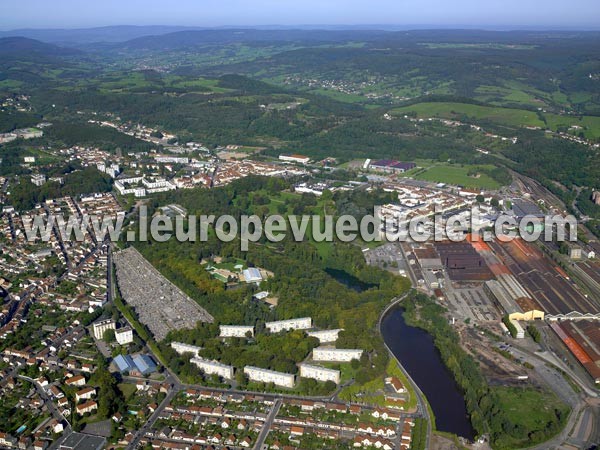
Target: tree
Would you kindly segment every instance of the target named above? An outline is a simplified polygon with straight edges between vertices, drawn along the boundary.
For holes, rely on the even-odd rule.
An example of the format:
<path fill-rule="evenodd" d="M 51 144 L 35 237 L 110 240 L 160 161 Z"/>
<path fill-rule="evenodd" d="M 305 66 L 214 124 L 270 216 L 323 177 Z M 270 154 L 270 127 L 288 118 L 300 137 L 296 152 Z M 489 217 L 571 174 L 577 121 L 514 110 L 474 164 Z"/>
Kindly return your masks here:
<path fill-rule="evenodd" d="M 107 343 L 111 343 L 115 341 L 115 330 L 111 329 L 106 329 L 103 335 L 103 340 Z"/>

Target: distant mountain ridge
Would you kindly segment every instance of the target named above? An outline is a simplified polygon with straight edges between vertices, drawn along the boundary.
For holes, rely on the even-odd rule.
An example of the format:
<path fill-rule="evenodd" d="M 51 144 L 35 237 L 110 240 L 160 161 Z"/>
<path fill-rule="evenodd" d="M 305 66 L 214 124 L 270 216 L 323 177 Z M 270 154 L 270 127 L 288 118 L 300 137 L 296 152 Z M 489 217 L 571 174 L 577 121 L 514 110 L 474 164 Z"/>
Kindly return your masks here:
<path fill-rule="evenodd" d="M 9 37 L 20 36 L 45 42 L 69 46 L 82 44 L 101 43 L 110 43 L 123 42 L 144 36 L 158 35 L 193 29 L 200 29 L 202 28 L 178 26 L 134 26 L 124 25 L 122 26 L 111 26 L 91 28 L 71 29 L 19 29 L 7 31 L 0 31 L 0 37 Z"/>
<path fill-rule="evenodd" d="M 0 56 L 5 57 L 21 57 L 25 58 L 38 57 L 59 57 L 84 54 L 76 49 L 62 47 L 52 44 L 42 42 L 38 40 L 17 36 L 13 37 L 8 37 L 0 38 Z"/>

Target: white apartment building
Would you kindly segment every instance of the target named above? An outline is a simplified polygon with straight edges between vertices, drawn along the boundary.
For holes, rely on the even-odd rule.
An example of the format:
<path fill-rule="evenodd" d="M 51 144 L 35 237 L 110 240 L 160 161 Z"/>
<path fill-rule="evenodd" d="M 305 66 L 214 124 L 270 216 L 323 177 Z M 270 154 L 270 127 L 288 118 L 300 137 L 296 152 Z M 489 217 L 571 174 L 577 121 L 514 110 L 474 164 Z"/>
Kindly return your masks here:
<path fill-rule="evenodd" d="M 268 330 L 272 333 L 276 333 L 285 330 L 306 329 L 310 329 L 312 326 L 312 320 L 309 316 L 304 318 L 298 318 L 280 321 L 268 322 L 265 325 Z"/>
<path fill-rule="evenodd" d="M 164 192 L 176 189 L 175 185 L 169 181 L 163 178 L 155 178 L 151 179 L 147 178 L 143 178 L 142 183 L 145 187 L 147 192 L 150 193 Z"/>
<path fill-rule="evenodd" d="M 313 350 L 313 360 L 316 361 L 341 362 L 349 362 L 354 359 L 358 359 L 362 356 L 363 350 L 359 349 L 340 349 L 328 347 L 318 347 Z"/>
<path fill-rule="evenodd" d="M 294 375 L 251 366 L 244 366 L 244 372 L 250 381 L 266 383 L 272 383 L 278 386 L 293 388 L 294 387 L 295 379 Z"/>
<path fill-rule="evenodd" d="M 115 337 L 117 342 L 121 345 L 125 345 L 130 343 L 133 342 L 133 331 L 131 327 L 128 326 L 115 330 Z"/>
<path fill-rule="evenodd" d="M 299 364 L 300 370 L 300 376 L 304 378 L 311 378 L 320 381 L 324 382 L 328 381 L 332 381 L 338 385 L 340 381 L 340 372 L 341 371 L 308 364 L 303 363 Z"/>
<path fill-rule="evenodd" d="M 110 330 L 108 329 L 116 330 L 116 323 L 113 319 L 109 319 L 94 323 L 92 327 L 94 336 L 97 340 L 103 339 L 105 331 Z"/>
<path fill-rule="evenodd" d="M 165 163 L 184 164 L 188 164 L 190 161 L 188 157 L 173 156 L 167 155 L 158 155 L 160 156 L 155 156 L 155 161 L 159 163 Z"/>
<path fill-rule="evenodd" d="M 117 191 L 122 195 L 134 194 L 135 197 L 142 197 L 146 195 L 146 188 L 139 185 L 143 178 L 144 177 L 138 176 L 136 177 L 132 177 L 120 179 L 115 181 L 114 186 Z"/>
<path fill-rule="evenodd" d="M 35 174 L 31 176 L 31 181 L 34 185 L 39 186 L 41 186 L 46 183 L 46 176 L 42 174 Z"/>
<path fill-rule="evenodd" d="M 228 379 L 234 379 L 234 370 L 233 366 L 231 366 L 219 363 L 219 362 L 207 360 L 199 357 L 193 357 L 190 361 L 202 370 L 205 374 L 215 374 L 223 378 Z"/>
<path fill-rule="evenodd" d="M 250 333 L 251 336 L 254 336 L 254 326 L 234 325 L 220 325 L 219 330 L 220 328 L 220 333 L 219 337 L 238 337 L 242 338 L 247 336 L 247 333 Z"/>
<path fill-rule="evenodd" d="M 320 343 L 329 343 L 336 342 L 339 334 L 344 329 L 334 329 L 330 330 L 309 331 L 307 332 L 308 336 L 312 337 L 316 337 Z"/>
<path fill-rule="evenodd" d="M 172 348 L 179 354 L 191 353 L 195 355 L 196 356 L 198 356 L 198 353 L 201 349 L 201 347 L 195 346 L 193 345 L 180 342 L 171 342 L 171 348 Z"/>

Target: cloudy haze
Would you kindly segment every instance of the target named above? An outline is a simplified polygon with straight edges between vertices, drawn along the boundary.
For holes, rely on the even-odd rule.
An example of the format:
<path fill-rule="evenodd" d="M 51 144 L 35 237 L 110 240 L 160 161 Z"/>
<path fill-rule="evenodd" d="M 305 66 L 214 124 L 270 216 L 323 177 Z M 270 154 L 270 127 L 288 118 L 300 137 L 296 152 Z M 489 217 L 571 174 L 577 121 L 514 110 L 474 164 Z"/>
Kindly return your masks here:
<path fill-rule="evenodd" d="M 547 28 L 600 29 L 600 2 L 596 0 L 575 0 L 567 2 L 560 0 L 460 0 L 382 0 L 364 1 L 350 0 L 338 1 L 316 0 L 289 1 L 285 0 L 110 0 L 95 1 L 68 0 L 1 0 L 0 29 L 6 30 L 20 28 L 71 28 L 113 25 L 180 25 L 189 26 L 284 25 L 288 26 L 308 24 L 323 25 L 346 25 L 377 24 L 450 27 L 513 28 Z"/>

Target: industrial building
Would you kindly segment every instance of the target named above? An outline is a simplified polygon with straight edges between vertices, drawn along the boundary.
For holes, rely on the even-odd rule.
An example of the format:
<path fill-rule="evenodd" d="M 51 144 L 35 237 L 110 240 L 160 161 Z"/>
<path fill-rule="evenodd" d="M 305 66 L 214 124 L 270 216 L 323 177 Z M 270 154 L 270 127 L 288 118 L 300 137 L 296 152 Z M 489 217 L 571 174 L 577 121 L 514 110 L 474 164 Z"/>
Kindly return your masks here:
<path fill-rule="evenodd" d="M 331 347 L 318 347 L 313 349 L 313 354 L 312 359 L 315 361 L 344 362 L 349 362 L 355 359 L 360 359 L 364 350 L 358 349 L 339 349 Z"/>
<path fill-rule="evenodd" d="M 95 436 L 84 434 L 77 432 L 73 432 L 64 438 L 59 445 L 59 450 L 75 450 L 79 449 L 92 450 L 98 450 L 103 449 L 106 443 L 106 438 L 98 436 Z"/>
<path fill-rule="evenodd" d="M 418 261 L 422 269 L 431 269 L 433 270 L 442 269 L 443 267 L 440 257 L 433 246 L 429 245 L 421 248 L 416 248 L 413 250 L 414 254 Z"/>
<path fill-rule="evenodd" d="M 320 381 L 324 382 L 331 381 L 339 385 L 340 379 L 340 371 L 338 370 L 330 369 L 319 366 L 302 363 L 299 364 L 300 372 L 300 377 L 307 378 L 311 378 Z"/>
<path fill-rule="evenodd" d="M 236 337 L 243 338 L 248 336 L 248 332 L 252 336 L 254 336 L 254 326 L 232 325 L 219 325 L 220 333 L 219 337 Z"/>
<path fill-rule="evenodd" d="M 550 326 L 580 363 L 585 369 L 596 384 L 600 384 L 600 329 L 597 322 L 592 320 L 580 320 L 574 321 L 553 322 Z"/>
<path fill-rule="evenodd" d="M 373 162 L 371 162 L 368 168 L 379 171 L 393 173 L 403 173 L 412 169 L 416 168 L 416 164 L 413 162 L 403 162 L 392 160 L 380 160 Z"/>
<path fill-rule="evenodd" d="M 320 343 L 332 343 L 337 341 L 339 333 L 344 329 L 332 329 L 330 330 L 308 331 L 307 333 L 309 337 L 314 337 L 318 339 Z"/>
<path fill-rule="evenodd" d="M 516 279 L 515 277 L 509 274 L 501 274 L 497 276 L 497 280 L 490 280 L 484 283 L 484 289 L 487 295 L 497 303 L 508 316 L 510 320 L 528 321 L 538 319 L 543 321 L 545 314 L 534 300 L 533 300 Z"/>
<path fill-rule="evenodd" d="M 286 330 L 305 329 L 310 329 L 312 326 L 312 319 L 309 317 L 302 318 L 298 318 L 286 320 L 270 322 L 265 323 L 266 328 L 272 333 L 275 333 Z"/>
<path fill-rule="evenodd" d="M 250 381 L 265 383 L 272 383 L 278 386 L 293 388 L 295 383 L 295 377 L 294 375 L 251 366 L 244 366 L 244 372 Z"/>
<path fill-rule="evenodd" d="M 180 354 L 190 353 L 197 357 L 199 351 L 201 350 L 201 347 L 196 346 L 180 342 L 171 342 L 171 348 L 173 349 L 179 354 Z"/>
<path fill-rule="evenodd" d="M 443 241 L 435 243 L 435 247 L 446 270 L 451 280 L 456 281 L 483 281 L 493 279 L 493 274 L 482 257 L 469 242 L 463 242 Z"/>
<path fill-rule="evenodd" d="M 133 376 L 137 375 L 146 376 L 156 371 L 157 367 L 155 363 L 149 355 L 140 354 L 133 357 L 129 355 L 117 355 L 113 361 L 121 373 L 128 373 Z"/>
<path fill-rule="evenodd" d="M 194 364 L 199 368 L 205 373 L 210 375 L 214 374 L 226 379 L 233 379 L 234 375 L 234 370 L 233 366 L 222 364 L 216 361 L 212 361 L 208 360 L 198 357 L 194 357 L 189 361 Z"/>

